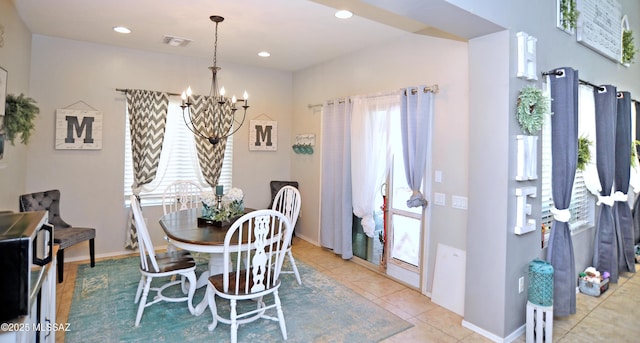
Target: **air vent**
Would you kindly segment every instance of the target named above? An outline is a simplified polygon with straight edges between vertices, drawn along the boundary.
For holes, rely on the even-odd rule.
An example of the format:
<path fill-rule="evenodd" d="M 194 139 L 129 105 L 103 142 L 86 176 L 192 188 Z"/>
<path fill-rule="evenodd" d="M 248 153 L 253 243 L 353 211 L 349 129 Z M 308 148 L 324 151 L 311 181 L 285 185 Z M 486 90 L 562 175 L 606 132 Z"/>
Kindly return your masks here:
<path fill-rule="evenodd" d="M 171 46 L 178 47 L 184 47 L 188 45 L 192 40 L 189 39 L 170 36 L 165 35 L 163 38 L 163 43 Z"/>

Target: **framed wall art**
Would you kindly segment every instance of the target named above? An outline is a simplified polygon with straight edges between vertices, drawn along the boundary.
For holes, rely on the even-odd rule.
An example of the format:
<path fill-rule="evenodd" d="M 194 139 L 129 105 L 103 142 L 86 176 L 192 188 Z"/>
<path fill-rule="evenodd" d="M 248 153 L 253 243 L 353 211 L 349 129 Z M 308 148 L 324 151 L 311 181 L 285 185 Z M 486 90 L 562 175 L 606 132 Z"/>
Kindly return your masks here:
<path fill-rule="evenodd" d="M 55 149 L 62 149 L 91 150 L 97 150 L 102 149 L 102 139 L 103 117 L 102 112 L 94 110 L 79 110 L 66 108 L 66 109 L 56 109 L 56 132 Z"/>
<path fill-rule="evenodd" d="M 251 120 L 249 126 L 249 150 L 254 151 L 277 151 L 278 136 L 277 127 L 277 121 L 267 120 Z"/>

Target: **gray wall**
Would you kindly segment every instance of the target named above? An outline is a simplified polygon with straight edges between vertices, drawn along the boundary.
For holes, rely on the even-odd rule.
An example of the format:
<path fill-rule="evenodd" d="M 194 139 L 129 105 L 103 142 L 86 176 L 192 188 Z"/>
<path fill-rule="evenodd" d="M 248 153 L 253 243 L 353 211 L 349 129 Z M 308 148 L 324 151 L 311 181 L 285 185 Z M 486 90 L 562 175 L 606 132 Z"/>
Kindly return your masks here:
<path fill-rule="evenodd" d="M 198 94 L 208 94 L 210 85 L 209 60 L 146 52 L 136 50 L 37 35 L 33 36 L 30 95 L 38 100 L 41 112 L 37 119 L 33 140 L 28 146 L 25 192 L 57 188 L 62 192 L 61 213 L 67 221 L 76 225 L 91 225 L 97 228 L 96 253 L 101 256 L 123 253 L 128 213 L 123 194 L 125 119 L 125 95 L 115 89 L 120 88 L 146 89 L 179 93 L 189 85 Z M 246 88 L 251 98 L 245 125 L 234 135 L 233 185 L 244 190 L 246 207 L 265 208 L 270 202 L 269 180 L 289 178 L 291 141 L 290 137 L 292 80 L 291 73 L 261 68 L 256 68 L 223 63 L 218 80 L 230 93 L 241 94 Z M 95 108 L 103 113 L 103 143 L 101 150 L 58 150 L 54 147 L 56 109 L 70 107 L 80 109 Z M 278 122 L 278 151 L 272 152 L 249 151 L 248 133 L 249 121 L 264 114 Z M 158 220 L 162 213 L 161 206 L 150 206 L 143 208 L 154 242 L 159 247 L 165 244 Z M 83 243 L 68 249 L 69 259 L 86 257 L 88 250 Z"/>
<path fill-rule="evenodd" d="M 31 34 L 19 17 L 12 2 L 8 0 L 0 0 L 0 23 L 4 28 L 4 33 L 2 37 L 3 45 L 0 49 L 0 67 L 8 71 L 7 93 L 17 95 L 22 93 L 29 95 L 30 56 L 31 52 Z M 20 137 L 15 142 L 15 146 L 5 141 L 4 157 L 0 162 L 0 209 L 18 211 L 18 197 L 24 190 L 26 179 L 25 171 L 26 165 L 26 147 L 20 143 Z"/>
<path fill-rule="evenodd" d="M 535 186 L 540 190 L 540 180 L 528 182 L 515 182 L 515 136 L 521 133 L 515 119 L 516 100 L 520 89 L 531 83 L 540 86 L 540 82 L 527 82 L 516 77 L 516 32 L 523 31 L 537 38 L 538 73 L 558 67 L 569 66 L 579 70 L 580 78 L 598 84 L 614 84 L 621 90 L 627 90 L 634 94 L 640 94 L 640 69 L 637 63 L 627 68 L 576 42 L 575 37 L 555 28 L 555 2 L 507 1 L 494 1 L 450 0 L 450 2 L 508 29 L 500 41 L 508 43 L 508 78 L 502 79 L 504 70 L 493 76 L 496 80 L 480 71 L 484 67 L 473 63 L 476 53 L 486 52 L 481 43 L 486 37 L 470 41 L 471 78 L 470 85 L 470 125 L 474 130 L 483 128 L 475 120 L 476 98 L 474 94 L 483 87 L 508 84 L 508 107 L 504 115 L 496 119 L 495 126 L 508 125 L 507 131 L 485 127 L 482 132 L 470 134 L 470 201 L 467 249 L 467 300 L 465 308 L 465 323 L 470 326 L 477 326 L 500 338 L 508 338 L 524 325 L 526 293 L 517 294 L 518 278 L 527 274 L 529 261 L 537 257 L 545 257 L 545 252 L 540 249 L 539 232 L 518 236 L 513 233 L 515 222 L 514 193 L 516 187 Z M 576 257 L 576 270 L 581 270 L 590 264 L 594 229 L 582 231 L 573 237 Z M 620 0 L 624 14 L 628 14 L 633 32 L 640 32 L 640 4 L 634 0 Z M 500 139 L 509 145 L 507 165 L 494 160 L 493 156 L 504 153 L 504 148 L 482 150 L 473 148 L 487 144 L 486 139 Z M 498 268 L 495 278 L 498 285 L 493 283 L 480 286 L 471 277 L 472 273 L 488 268 Z M 508 177 L 503 181 L 494 180 L 498 190 L 490 191 L 477 183 L 495 179 L 496 174 Z M 490 229 L 492 239 L 483 239 L 488 225 L 497 225 L 497 229 Z M 533 213 L 540 214 L 540 199 L 533 201 Z M 487 310 L 495 307 L 503 316 L 489 316 Z M 492 164 L 492 170 L 481 169 L 483 160 Z M 485 211 L 492 211 L 493 219 L 489 222 Z M 473 81 L 476 72 L 484 76 Z M 484 68 L 491 68 L 491 61 Z M 508 182 L 508 187 L 504 189 L 504 182 Z"/>
<path fill-rule="evenodd" d="M 466 325 L 495 339 L 509 338 L 524 325 L 526 293 L 517 293 L 517 279 L 526 274 L 529 260 L 544 255 L 539 243 L 539 232 L 518 236 L 513 233 L 515 188 L 532 185 L 540 188 L 540 181 L 515 182 L 515 136 L 521 132 L 515 120 L 515 104 L 519 90 L 531 83 L 516 78 L 516 33 L 522 30 L 537 38 L 538 72 L 566 65 L 578 69 L 581 78 L 594 83 L 611 83 L 638 96 L 640 92 L 640 68 L 637 63 L 626 68 L 575 42 L 575 38 L 555 28 L 555 2 L 515 0 L 448 0 L 453 4 L 507 29 L 501 32 L 472 39 L 468 44 L 427 37 L 409 36 L 405 40 L 375 47 L 294 73 L 224 64 L 221 78 L 225 86 L 250 89 L 253 104 L 249 120 L 263 113 L 279 122 L 281 149 L 274 153 L 248 152 L 246 129 L 238 133 L 238 153 L 234 159 L 234 185 L 250 190 L 247 206 L 259 207 L 268 204 L 268 181 L 274 179 L 298 179 L 305 197 L 299 231 L 305 239 L 318 243 L 319 175 L 319 151 L 312 155 L 294 155 L 289 147 L 296 133 L 320 133 L 320 114 L 306 107 L 332 97 L 366 93 L 422 83 L 438 83 L 442 87 L 436 101 L 433 168 L 444 171 L 444 183 L 434 185 L 433 191 L 469 197 L 469 212 L 433 207 L 428 240 L 428 279 L 432 277 L 434 246 L 441 242 L 467 251 L 467 277 L 464 321 Z M 0 47 L 0 65 L 9 71 L 9 93 L 25 92 L 36 99 L 41 107 L 33 142 L 27 147 L 8 145 L 0 165 L 0 208 L 17 209 L 17 195 L 54 186 L 63 190 L 63 212 L 72 223 L 97 226 L 98 230 L 97 248 L 100 255 L 120 254 L 124 243 L 126 210 L 122 198 L 122 156 L 124 132 L 124 97 L 114 88 L 142 88 L 180 92 L 186 83 L 208 91 L 207 61 L 130 50 L 40 36 L 32 37 L 18 17 L 10 0 L 0 0 L 0 24 L 5 26 L 4 47 Z M 103 112 L 105 119 L 105 141 L 101 151 L 57 151 L 53 147 L 55 109 L 67 106 L 82 101 Z M 577 270 L 583 269 L 590 259 L 593 230 L 586 230 L 574 237 Z M 640 3 L 635 0 L 619 0 L 634 32 L 640 32 Z M 152 224 L 160 214 L 160 208 L 147 208 L 144 213 Z M 86 246 L 70 250 L 70 258 L 87 257 Z M 533 213 L 539 213 L 540 201 L 534 201 Z M 157 242 L 161 242 L 159 228 L 155 228 Z M 400 57 L 410 55 L 410 64 Z"/>

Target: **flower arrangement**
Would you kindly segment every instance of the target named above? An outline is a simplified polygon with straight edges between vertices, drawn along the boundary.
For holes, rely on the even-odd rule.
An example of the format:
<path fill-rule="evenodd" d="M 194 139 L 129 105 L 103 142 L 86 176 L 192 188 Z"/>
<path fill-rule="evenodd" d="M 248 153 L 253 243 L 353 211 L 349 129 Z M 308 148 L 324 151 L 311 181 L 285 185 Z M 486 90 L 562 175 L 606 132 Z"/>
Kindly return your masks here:
<path fill-rule="evenodd" d="M 212 192 L 202 192 L 201 197 L 203 206 L 202 217 L 217 222 L 228 222 L 235 217 L 240 216 L 244 214 L 244 204 L 243 200 L 244 196 L 242 190 L 238 188 L 232 188 L 228 193 L 221 197 L 216 195 Z"/>

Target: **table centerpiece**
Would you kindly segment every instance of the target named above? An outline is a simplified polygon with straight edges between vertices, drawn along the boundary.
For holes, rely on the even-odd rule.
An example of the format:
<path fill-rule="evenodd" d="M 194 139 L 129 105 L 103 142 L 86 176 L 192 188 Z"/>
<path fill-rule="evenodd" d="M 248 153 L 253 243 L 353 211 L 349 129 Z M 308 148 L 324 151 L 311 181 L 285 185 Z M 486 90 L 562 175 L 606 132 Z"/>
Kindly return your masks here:
<path fill-rule="evenodd" d="M 217 194 L 210 192 L 203 192 L 201 196 L 203 208 L 201 217 L 198 218 L 198 226 L 206 226 L 227 227 L 244 214 L 244 204 L 243 200 L 244 196 L 242 190 L 234 187 L 225 194 L 221 194 L 220 188 L 215 189 Z"/>

